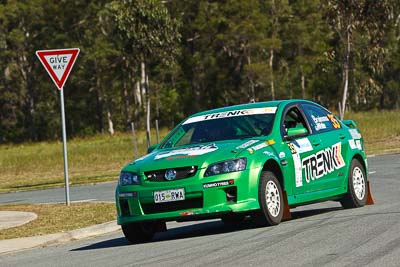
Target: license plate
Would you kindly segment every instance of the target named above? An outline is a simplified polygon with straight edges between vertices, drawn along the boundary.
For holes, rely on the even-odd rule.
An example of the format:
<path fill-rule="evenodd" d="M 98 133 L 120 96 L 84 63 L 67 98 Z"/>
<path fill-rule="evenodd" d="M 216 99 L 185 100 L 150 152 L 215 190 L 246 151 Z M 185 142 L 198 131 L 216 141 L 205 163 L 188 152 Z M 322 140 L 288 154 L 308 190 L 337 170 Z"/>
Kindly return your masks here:
<path fill-rule="evenodd" d="M 171 202 L 176 201 L 180 201 L 185 199 L 185 193 L 184 188 L 178 188 L 180 189 L 175 189 L 159 191 L 154 191 L 154 202 L 156 203 Z"/>

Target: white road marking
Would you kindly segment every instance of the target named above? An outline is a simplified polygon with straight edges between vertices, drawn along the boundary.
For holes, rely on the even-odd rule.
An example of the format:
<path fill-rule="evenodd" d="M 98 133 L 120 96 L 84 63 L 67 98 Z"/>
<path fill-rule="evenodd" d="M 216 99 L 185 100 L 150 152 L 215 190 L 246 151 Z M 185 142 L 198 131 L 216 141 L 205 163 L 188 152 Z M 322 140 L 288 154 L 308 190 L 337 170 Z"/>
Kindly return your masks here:
<path fill-rule="evenodd" d="M 375 174 L 377 172 L 375 171 L 370 171 L 369 174 Z"/>
<path fill-rule="evenodd" d="M 84 200 L 80 200 L 72 201 L 71 202 L 75 203 L 90 202 L 97 201 L 97 199 L 88 199 Z"/>

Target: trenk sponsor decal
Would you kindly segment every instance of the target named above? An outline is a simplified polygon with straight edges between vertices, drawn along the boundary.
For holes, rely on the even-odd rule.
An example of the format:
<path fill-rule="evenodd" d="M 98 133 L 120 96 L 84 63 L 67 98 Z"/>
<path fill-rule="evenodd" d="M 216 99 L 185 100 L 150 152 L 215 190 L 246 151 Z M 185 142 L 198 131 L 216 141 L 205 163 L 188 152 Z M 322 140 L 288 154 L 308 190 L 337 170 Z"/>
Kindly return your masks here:
<path fill-rule="evenodd" d="M 345 166 L 345 163 L 341 153 L 341 143 L 336 143 L 331 148 L 327 148 L 324 150 L 319 151 L 315 154 L 310 155 L 302 160 L 302 167 L 305 171 L 305 179 L 308 184 L 312 180 L 318 179 L 323 176 Z"/>
<path fill-rule="evenodd" d="M 224 118 L 242 116 L 250 115 L 265 114 L 275 114 L 277 107 L 266 107 L 264 108 L 256 108 L 250 109 L 236 110 L 223 112 L 204 115 L 202 115 L 190 118 L 186 120 L 183 124 L 184 125 L 190 123 L 198 122 L 201 121 L 217 119 Z"/>

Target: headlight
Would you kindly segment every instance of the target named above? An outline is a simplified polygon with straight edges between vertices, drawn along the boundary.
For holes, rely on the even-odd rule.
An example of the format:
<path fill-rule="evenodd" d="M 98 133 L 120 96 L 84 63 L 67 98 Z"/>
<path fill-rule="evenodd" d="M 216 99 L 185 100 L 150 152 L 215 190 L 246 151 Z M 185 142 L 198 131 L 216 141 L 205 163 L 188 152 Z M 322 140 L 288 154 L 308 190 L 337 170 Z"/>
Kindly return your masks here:
<path fill-rule="evenodd" d="M 205 177 L 220 174 L 233 172 L 245 170 L 246 168 L 246 162 L 247 162 L 246 158 L 238 158 L 240 159 L 229 160 L 216 163 L 209 165 L 205 173 Z"/>
<path fill-rule="evenodd" d="M 140 180 L 138 175 L 134 173 L 130 172 L 121 172 L 119 178 L 119 185 L 123 186 L 126 185 L 136 185 L 140 184 Z"/>

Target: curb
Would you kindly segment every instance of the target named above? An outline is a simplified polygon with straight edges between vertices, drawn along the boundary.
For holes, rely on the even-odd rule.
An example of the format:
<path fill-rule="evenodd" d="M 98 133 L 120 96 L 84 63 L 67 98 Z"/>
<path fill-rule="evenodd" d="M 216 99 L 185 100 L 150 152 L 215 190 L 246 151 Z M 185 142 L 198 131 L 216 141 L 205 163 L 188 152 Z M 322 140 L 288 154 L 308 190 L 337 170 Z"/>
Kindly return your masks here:
<path fill-rule="evenodd" d="M 71 231 L 63 233 L 49 234 L 48 235 L 29 237 L 12 239 L 0 240 L 0 254 L 4 254 L 28 249 L 40 246 L 44 247 L 45 246 L 56 244 L 63 243 L 73 240 L 77 240 L 100 235 L 109 233 L 120 230 L 120 226 L 114 221 L 110 221 L 112 222 L 108 222 Z"/>

